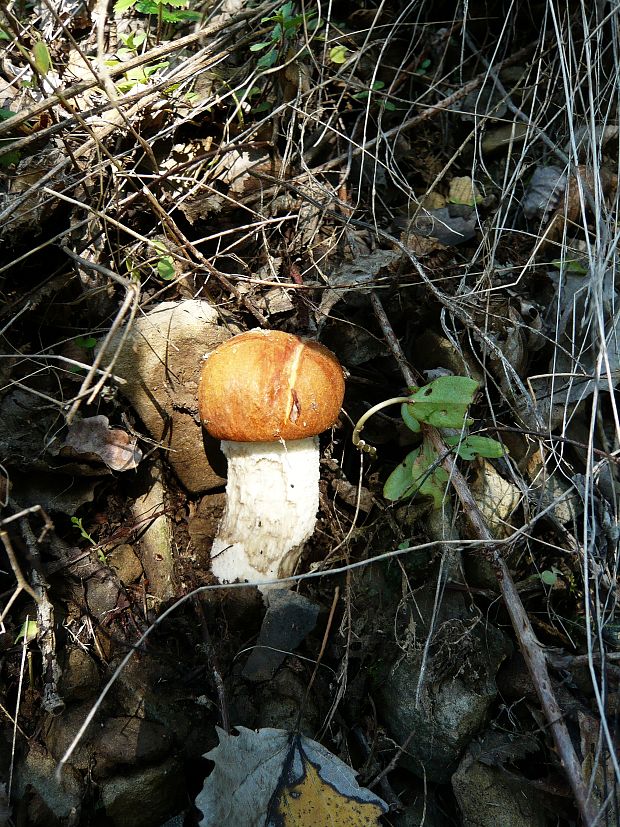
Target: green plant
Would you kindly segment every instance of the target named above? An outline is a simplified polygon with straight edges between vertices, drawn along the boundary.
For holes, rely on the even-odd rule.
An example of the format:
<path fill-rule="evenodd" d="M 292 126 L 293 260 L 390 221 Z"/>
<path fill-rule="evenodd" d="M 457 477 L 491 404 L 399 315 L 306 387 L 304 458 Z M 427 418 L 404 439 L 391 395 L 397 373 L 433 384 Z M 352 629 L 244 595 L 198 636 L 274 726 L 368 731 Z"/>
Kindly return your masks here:
<path fill-rule="evenodd" d="M 158 22 L 158 31 L 163 23 L 170 23 L 174 24 L 186 21 L 200 20 L 201 14 L 189 9 L 189 0 L 117 0 L 114 6 L 114 12 L 121 13 L 129 9 L 135 9 L 137 12 L 148 15 L 156 15 Z"/>
<path fill-rule="evenodd" d="M 174 279 L 176 275 L 176 272 L 173 258 L 167 254 L 168 250 L 163 243 L 156 241 L 151 244 L 160 255 L 157 257 L 156 266 L 155 268 L 158 276 L 165 281 L 170 281 Z"/>
<path fill-rule="evenodd" d="M 88 541 L 91 545 L 97 549 L 97 556 L 100 561 L 105 564 L 107 563 L 105 556 L 102 550 L 97 547 L 97 544 L 88 531 L 83 527 L 82 518 L 74 517 L 71 518 L 71 522 L 79 531 L 82 538 Z"/>
<path fill-rule="evenodd" d="M 250 51 L 255 52 L 269 50 L 257 61 L 257 70 L 272 68 L 277 62 L 279 55 L 285 54 L 290 44 L 301 28 L 304 22 L 308 25 L 312 19 L 316 17 L 316 12 L 312 11 L 295 15 L 292 2 L 287 2 L 277 11 L 273 15 L 262 18 L 261 22 L 274 24 L 266 40 L 257 43 L 250 46 Z"/>
<path fill-rule="evenodd" d="M 158 63 L 134 68 L 129 70 L 125 73 L 124 78 L 116 84 L 117 88 L 120 92 L 129 92 L 136 86 L 140 84 L 146 84 L 151 76 L 161 69 L 166 69 L 169 65 L 169 61 L 163 61 Z M 107 65 L 117 65 L 119 61 L 108 61 Z"/>
<path fill-rule="evenodd" d="M 385 86 L 385 82 L 378 80 L 373 83 L 373 84 L 370 90 L 366 90 L 356 93 L 352 96 L 354 100 L 361 101 L 366 101 L 373 92 L 380 92 Z M 393 103 L 382 96 L 381 103 L 381 107 L 388 111 L 395 111 L 396 107 Z"/>
<path fill-rule="evenodd" d="M 365 422 L 378 411 L 390 405 L 401 404 L 401 417 L 410 430 L 423 436 L 421 445 L 409 453 L 390 475 L 384 486 L 383 494 L 386 499 L 394 501 L 413 496 L 416 492 L 432 499 L 434 509 L 440 509 L 448 481 L 448 475 L 441 463 L 441 458 L 424 432 L 422 425 L 434 426 L 440 430 L 445 443 L 462 459 L 470 460 L 477 456 L 495 459 L 504 455 L 504 447 L 498 442 L 490 438 L 467 434 L 467 428 L 474 421 L 467 417 L 467 410 L 473 399 L 478 386 L 474 380 L 460 376 L 442 376 L 423 387 L 414 389 L 410 396 L 392 398 L 376 405 L 364 414 L 357 423 L 353 432 L 353 444 L 374 457 L 377 451 L 361 439 L 360 435 Z"/>
<path fill-rule="evenodd" d="M 92 336 L 78 336 L 75 340 L 75 344 L 79 347 L 86 350 L 94 350 L 97 343 L 97 339 Z"/>
<path fill-rule="evenodd" d="M 145 43 L 147 37 L 146 32 L 131 32 L 128 34 L 120 34 L 119 36 L 124 45 L 120 48 L 116 50 L 116 54 L 119 60 L 128 60 L 138 55 L 140 47 Z"/>

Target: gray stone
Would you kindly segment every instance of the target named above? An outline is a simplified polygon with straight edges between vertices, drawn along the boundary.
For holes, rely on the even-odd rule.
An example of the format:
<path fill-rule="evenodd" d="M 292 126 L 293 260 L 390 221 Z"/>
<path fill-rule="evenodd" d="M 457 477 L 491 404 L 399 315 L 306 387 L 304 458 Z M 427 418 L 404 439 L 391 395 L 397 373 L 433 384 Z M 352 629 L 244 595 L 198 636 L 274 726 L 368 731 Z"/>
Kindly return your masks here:
<path fill-rule="evenodd" d="M 273 676 L 288 654 L 294 651 L 297 647 L 315 627 L 319 612 L 319 606 L 299 593 L 284 589 L 273 589 L 268 592 L 269 606 L 265 615 L 257 642 L 248 659 L 242 673 L 244 678 L 256 681 L 270 680 Z"/>
<path fill-rule="evenodd" d="M 409 741 L 400 763 L 417 775 L 442 783 L 446 783 L 455 770 L 461 753 L 485 722 L 487 712 L 497 693 L 494 677 L 499 666 L 510 650 L 501 632 L 476 618 L 457 618 L 452 606 L 452 618 L 441 621 L 439 617 L 422 675 L 423 646 L 417 642 L 410 645 L 408 653 L 396 661 L 378 692 L 379 711 L 392 737 L 399 744 Z"/>
<path fill-rule="evenodd" d="M 72 701 L 85 700 L 93 696 L 98 690 L 100 683 L 99 671 L 95 662 L 85 650 L 78 646 L 68 646 L 64 653 L 62 665 L 62 674 L 59 685 L 59 691 L 64 701 Z"/>
<path fill-rule="evenodd" d="M 131 545 L 127 544 L 121 544 L 105 554 L 108 566 L 115 571 L 120 581 L 126 584 L 132 583 L 141 577 L 143 571 L 140 561 Z"/>
<path fill-rule="evenodd" d="M 49 827 L 56 823 L 76 823 L 79 816 L 83 794 L 83 788 L 78 776 L 71 767 L 65 765 L 59 782 L 56 778 L 55 773 L 57 764 L 55 758 L 43 747 L 32 740 L 28 753 L 24 759 L 16 764 L 14 790 L 16 799 L 20 800 L 29 797 L 28 808 L 28 824 Z"/>
<path fill-rule="evenodd" d="M 549 824 L 538 796 L 526 783 L 521 784 L 506 775 L 501 769 L 474 761 L 467 754 L 452 779 L 452 787 L 461 811 L 463 827 L 513 827 L 545 827 Z"/>
<path fill-rule="evenodd" d="M 171 733 L 160 724 L 135 717 L 124 716 L 107 719 L 96 731 L 96 741 L 92 740 L 96 761 L 94 773 L 97 778 L 107 777 L 120 766 L 126 766 L 130 768 L 144 764 L 152 764 L 162 759 L 171 751 L 173 740 Z"/>
<path fill-rule="evenodd" d="M 137 772 L 112 778 L 101 784 L 101 800 L 107 816 L 115 827 L 147 827 L 164 822 L 180 810 L 186 798 L 183 772 L 180 763 L 173 759 L 159 766 L 150 767 Z"/>
<path fill-rule="evenodd" d="M 220 318 L 216 310 L 206 301 L 185 300 L 159 304 L 155 309 L 134 321 L 111 373 L 126 381 L 119 387 L 144 423 L 152 438 L 166 448 L 166 458 L 184 486 L 193 494 L 224 485 L 224 480 L 212 468 L 205 454 L 202 429 L 197 416 L 197 391 L 202 359 L 205 354 L 230 337 L 231 331 L 219 324 Z M 112 340 L 107 352 L 110 358 L 121 341 L 122 331 Z"/>

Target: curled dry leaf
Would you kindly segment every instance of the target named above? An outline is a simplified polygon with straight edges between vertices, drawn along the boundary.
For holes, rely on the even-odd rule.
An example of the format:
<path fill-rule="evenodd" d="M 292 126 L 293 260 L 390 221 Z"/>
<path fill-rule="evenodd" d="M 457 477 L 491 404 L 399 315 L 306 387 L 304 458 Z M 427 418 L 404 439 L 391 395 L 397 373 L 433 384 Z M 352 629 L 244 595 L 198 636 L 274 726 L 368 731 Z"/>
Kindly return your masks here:
<path fill-rule="evenodd" d="M 236 727 L 240 735 L 234 737 L 218 729 L 220 744 L 205 756 L 216 764 L 196 799 L 196 805 L 202 812 L 201 827 L 234 827 L 241 824 L 251 827 L 334 827 L 346 824 L 352 827 L 371 827 L 379 824 L 378 818 L 387 811 L 387 805 L 380 798 L 357 784 L 354 771 L 317 742 L 298 734 L 266 727 L 255 732 L 243 727 Z"/>
<path fill-rule="evenodd" d="M 138 447 L 136 439 L 120 429 L 109 427 L 109 421 L 106 416 L 100 415 L 75 422 L 70 426 L 62 447 L 71 448 L 79 454 L 93 454 L 113 470 L 121 471 L 136 468 L 142 458 L 142 453 Z"/>

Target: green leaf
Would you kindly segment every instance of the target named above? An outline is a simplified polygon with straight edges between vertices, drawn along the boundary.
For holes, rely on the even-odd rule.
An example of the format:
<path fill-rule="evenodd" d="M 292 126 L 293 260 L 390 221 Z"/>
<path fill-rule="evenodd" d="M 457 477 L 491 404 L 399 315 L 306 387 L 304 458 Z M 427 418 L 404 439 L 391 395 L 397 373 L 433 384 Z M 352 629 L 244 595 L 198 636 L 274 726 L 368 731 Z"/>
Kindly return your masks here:
<path fill-rule="evenodd" d="M 79 347 L 85 349 L 92 349 L 97 345 L 97 340 L 91 336 L 86 337 L 77 337 L 75 340 L 75 344 Z"/>
<path fill-rule="evenodd" d="M 414 485 L 421 495 L 432 498 L 434 511 L 440 509 L 446 492 L 449 477 L 447 471 L 440 465 L 436 465 L 438 457 L 434 449 L 430 443 L 424 441 L 412 467 L 412 476 Z"/>
<path fill-rule="evenodd" d="M 329 58 L 333 63 L 337 64 L 341 64 L 345 63 L 347 59 L 348 51 L 347 47 L 343 45 L 337 45 L 330 50 L 329 54 Z"/>
<path fill-rule="evenodd" d="M 251 52 L 257 52 L 262 50 L 268 47 L 272 44 L 272 41 L 266 41 L 256 44 L 252 44 L 249 48 Z"/>
<path fill-rule="evenodd" d="M 9 35 L 4 29 L 0 28 L 0 41 L 9 41 L 12 39 Z"/>
<path fill-rule="evenodd" d="M 562 260 L 555 260 L 551 262 L 553 267 L 559 270 L 578 275 L 587 275 L 589 271 L 579 260 L 573 259 L 566 259 Z"/>
<path fill-rule="evenodd" d="M 257 69 L 267 69 L 273 67 L 277 60 L 278 55 L 278 51 L 275 49 L 271 49 L 268 53 L 261 57 L 257 63 Z"/>
<path fill-rule="evenodd" d="M 44 41 L 40 40 L 35 42 L 32 48 L 32 53 L 35 65 L 40 74 L 44 76 L 48 73 L 51 67 L 51 57 L 47 45 Z"/>
<path fill-rule="evenodd" d="M 558 571 L 555 567 L 551 570 L 545 570 L 540 573 L 540 578 L 542 582 L 546 585 L 550 586 L 554 586 L 557 582 L 558 578 Z"/>
<path fill-rule="evenodd" d="M 403 403 L 401 406 L 401 416 L 406 426 L 415 433 L 420 432 L 420 423 L 415 417 L 413 412 L 414 410 L 414 405 L 409 403 Z"/>
<path fill-rule="evenodd" d="M 8 168 L 9 166 L 18 164 L 21 158 L 21 153 L 17 150 L 10 150 L 0 155 L 0 168 Z"/>
<path fill-rule="evenodd" d="M 435 510 L 440 508 L 444 497 L 448 482 L 448 474 L 442 466 L 436 464 L 438 457 L 431 444 L 423 441 L 422 446 L 411 452 L 400 465 L 395 468 L 384 484 L 383 494 L 386 499 L 394 501 L 413 496 L 416 492 L 431 499 Z"/>
<path fill-rule="evenodd" d="M 490 438 L 473 435 L 462 438 L 459 436 L 445 436 L 444 439 L 447 445 L 455 448 L 458 456 L 465 460 L 472 460 L 477 456 L 491 459 L 503 457 L 506 452 L 503 445 L 497 441 Z"/>
<path fill-rule="evenodd" d="M 9 109 L 8 108 L 0 107 L 0 121 L 4 121 L 10 119 L 10 118 L 15 116 L 15 113 Z"/>
<path fill-rule="evenodd" d="M 442 376 L 414 392 L 411 397 L 414 406 L 408 405 L 409 411 L 417 420 L 439 428 L 461 428 L 468 422 L 465 420 L 467 409 L 473 400 L 478 384 L 471 378 L 459 376 Z"/>
<path fill-rule="evenodd" d="M 168 256 L 160 258 L 157 264 L 157 270 L 159 275 L 163 280 L 168 281 L 172 280 L 176 276 L 173 258 Z"/>
<path fill-rule="evenodd" d="M 17 643 L 23 639 L 27 643 L 28 643 L 36 639 L 38 631 L 38 625 L 36 620 L 26 620 L 22 625 L 18 634 L 14 641 Z"/>
<path fill-rule="evenodd" d="M 126 11 L 126 10 L 135 6 L 136 0 L 117 0 L 113 8 L 114 12 L 119 13 Z"/>
<path fill-rule="evenodd" d="M 420 450 L 421 449 L 417 448 L 406 456 L 404 460 L 393 471 L 385 482 L 383 490 L 383 496 L 388 500 L 395 501 L 411 495 L 415 492 L 416 488 L 412 480 L 412 472 L 414 463 Z"/>
<path fill-rule="evenodd" d="M 383 102 L 383 108 L 387 111 L 396 111 L 396 105 L 391 102 L 387 100 Z"/>

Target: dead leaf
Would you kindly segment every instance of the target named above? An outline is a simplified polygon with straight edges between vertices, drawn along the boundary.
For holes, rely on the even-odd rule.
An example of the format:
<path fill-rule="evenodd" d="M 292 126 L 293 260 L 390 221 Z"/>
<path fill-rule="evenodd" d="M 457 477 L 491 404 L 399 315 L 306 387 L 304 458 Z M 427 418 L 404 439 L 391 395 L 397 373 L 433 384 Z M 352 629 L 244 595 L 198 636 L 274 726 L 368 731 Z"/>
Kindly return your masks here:
<path fill-rule="evenodd" d="M 513 530 L 510 520 L 513 513 L 521 500 L 521 493 L 515 485 L 501 477 L 490 462 L 482 459 L 480 472 L 471 487 L 476 503 L 486 520 L 494 536 L 501 539 L 510 535 Z"/>
<path fill-rule="evenodd" d="M 91 454 L 104 463 L 113 470 L 121 471 L 136 468 L 142 458 L 142 453 L 137 446 L 137 440 L 122 430 L 109 427 L 109 421 L 106 416 L 100 415 L 74 422 L 69 428 L 63 447 L 71 448 L 80 455 Z"/>
<path fill-rule="evenodd" d="M 278 729 L 266 728 L 256 731 L 238 726 L 239 735 L 234 738 L 218 728 L 219 746 L 204 755 L 216 764 L 196 799 L 196 805 L 203 813 L 200 827 L 236 827 L 242 823 L 245 827 L 338 827 L 345 824 L 355 827 L 377 827 L 379 817 L 387 811 L 387 805 L 375 795 L 357 784 L 354 771 L 318 743 L 302 735 Z"/>
<path fill-rule="evenodd" d="M 304 755 L 304 777 L 296 784 L 284 787 L 277 802 L 279 815 L 282 819 L 285 827 L 311 827 L 311 825 L 342 825 L 346 823 L 352 827 L 362 827 L 366 825 L 379 824 L 378 819 L 384 811 L 382 807 L 376 803 L 358 801 L 353 798 L 345 798 L 320 776 L 316 766 Z"/>
<path fill-rule="evenodd" d="M 471 206 L 473 206 L 482 200 L 482 196 L 470 176 L 464 177 L 455 177 L 450 182 L 448 199 L 450 203 Z"/>

